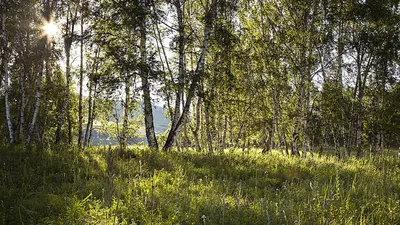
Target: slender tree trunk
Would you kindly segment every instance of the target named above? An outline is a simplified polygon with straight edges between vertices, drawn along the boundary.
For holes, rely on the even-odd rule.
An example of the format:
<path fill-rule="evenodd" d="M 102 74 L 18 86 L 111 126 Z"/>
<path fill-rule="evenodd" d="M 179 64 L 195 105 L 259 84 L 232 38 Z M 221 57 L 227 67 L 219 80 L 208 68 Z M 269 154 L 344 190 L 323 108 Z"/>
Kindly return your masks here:
<path fill-rule="evenodd" d="M 217 133 L 217 150 L 220 151 L 221 151 L 222 143 L 222 124 L 223 120 L 222 119 L 222 115 L 221 110 L 218 110 L 219 106 L 216 111 L 218 112 L 217 124 L 217 128 L 215 129 Z M 219 101 L 218 99 L 217 101 Z"/>
<path fill-rule="evenodd" d="M 152 107 L 151 100 L 149 85 L 147 75 L 142 75 L 142 85 L 143 91 L 144 111 L 145 121 L 146 135 L 149 146 L 152 149 L 158 149 L 158 146 L 156 137 L 154 129 L 154 123 Z"/>
<path fill-rule="evenodd" d="M 191 146 L 191 142 L 188 135 L 188 124 L 191 120 L 190 115 L 188 115 L 188 116 L 184 122 L 184 147 L 187 148 L 189 146 Z M 182 100 L 182 106 L 183 108 L 185 103 L 184 98 L 184 94 L 183 92 L 182 98 L 183 102 Z"/>
<path fill-rule="evenodd" d="M 78 120 L 78 146 L 82 147 L 83 128 L 82 129 L 83 119 L 83 56 L 84 58 L 83 51 L 84 45 L 83 40 L 84 28 L 83 24 L 84 20 L 83 11 L 83 4 L 82 2 L 81 9 L 81 25 L 80 54 L 80 68 L 79 87 L 79 91 Z"/>
<path fill-rule="evenodd" d="M 366 79 L 367 79 L 371 64 L 372 60 L 373 60 L 371 56 L 370 56 L 368 60 L 363 59 L 364 53 L 362 53 L 361 46 L 358 46 L 357 61 L 357 77 L 358 83 L 357 105 L 357 109 L 356 132 L 356 142 L 357 156 L 360 157 L 363 155 L 362 142 L 362 138 L 364 110 L 363 102 L 365 85 L 366 85 Z M 362 72 L 362 63 L 363 61 L 367 61 L 367 63 L 364 70 Z"/>
<path fill-rule="evenodd" d="M 21 74 L 19 79 L 20 85 L 21 97 L 20 110 L 20 114 L 19 133 L 19 143 L 24 143 L 24 136 L 25 118 L 25 109 L 26 103 L 25 105 L 26 100 L 25 91 L 25 77 Z"/>
<path fill-rule="evenodd" d="M 91 132 L 91 125 L 94 117 L 93 115 L 94 111 L 94 107 L 93 100 L 95 96 L 96 92 L 96 84 L 93 92 L 93 82 L 90 78 L 89 80 L 89 90 L 88 109 L 88 116 L 85 134 L 84 141 L 84 145 L 88 145 L 89 143 L 89 135 Z M 91 74 L 93 74 L 98 72 L 98 59 L 100 51 L 100 49 L 97 49 L 95 55 L 95 59 L 93 62 L 93 64 L 91 70 Z"/>
<path fill-rule="evenodd" d="M 23 41 L 21 36 L 21 32 L 18 28 L 17 32 L 18 44 L 20 57 L 23 58 L 23 70 L 24 71 L 19 74 L 19 81 L 21 96 L 20 106 L 19 125 L 19 130 L 18 135 L 19 133 L 18 141 L 19 143 L 23 143 L 25 142 L 24 138 L 25 118 L 26 98 L 25 84 L 26 76 L 29 72 L 27 61 L 25 58 L 26 57 L 26 53 L 24 52 Z M 29 42 L 29 36 L 27 41 Z M 29 45 L 29 43 L 26 44 Z"/>
<path fill-rule="evenodd" d="M 12 145 L 14 142 L 14 133 L 13 126 L 11 120 L 10 108 L 9 103 L 9 70 L 8 66 L 9 58 L 9 53 L 7 36 L 7 32 L 5 24 L 6 17 L 4 12 L 3 10 L 2 17 L 2 26 L 3 46 L 4 50 L 2 62 L 3 63 L 4 83 L 5 106 L 6 113 L 6 117 L 9 134 L 10 142 Z"/>
<path fill-rule="evenodd" d="M 84 145 L 86 146 L 88 143 L 89 132 L 90 128 L 90 124 L 92 120 L 92 87 L 92 83 L 91 80 L 89 85 L 88 102 L 88 114 L 86 128 L 84 138 Z"/>
<path fill-rule="evenodd" d="M 281 124 L 280 113 L 280 103 L 279 99 L 280 97 L 280 93 L 278 89 L 276 101 L 276 106 L 273 107 L 276 107 L 276 118 L 277 116 L 276 124 L 276 128 L 275 130 L 278 136 L 279 143 L 279 147 L 282 155 L 284 154 L 283 147 L 285 145 L 285 141 L 283 137 L 282 136 L 282 131 L 283 129 L 280 130 L 279 127 L 280 122 Z"/>
<path fill-rule="evenodd" d="M 331 128 L 332 130 L 333 136 L 334 146 L 336 154 L 336 156 L 339 160 L 341 156 L 340 155 L 340 147 L 338 139 L 339 134 L 338 136 L 337 132 L 338 134 L 336 127 L 337 126 L 335 126 Z"/>
<path fill-rule="evenodd" d="M 235 149 L 239 147 L 240 141 L 240 137 L 241 137 L 243 133 L 244 127 L 247 121 L 245 117 L 246 117 L 247 113 L 247 112 L 250 108 L 251 107 L 247 107 L 247 108 L 243 114 L 242 119 L 240 120 L 240 124 L 238 134 L 236 140 L 235 146 L 234 147 Z M 241 118 L 237 118 L 239 119 Z"/>
<path fill-rule="evenodd" d="M 178 73 L 178 81 L 176 95 L 175 107 L 173 117 L 172 119 L 171 130 L 175 129 L 176 126 L 179 120 L 179 118 L 181 114 L 181 102 L 182 104 L 182 108 L 184 108 L 183 96 L 184 84 L 184 56 L 185 58 L 184 51 L 184 36 L 183 13 L 183 7 L 181 3 L 181 0 L 175 0 L 174 5 L 177 11 L 178 27 L 179 36 L 178 43 L 178 56 L 179 60 L 178 65 L 179 70 Z M 184 124 L 186 124 L 186 122 L 187 118 L 185 118 Z M 185 145 L 185 142 L 183 142 L 183 145 Z M 185 127 L 184 130 L 186 129 Z"/>
<path fill-rule="evenodd" d="M 226 147 L 226 143 L 227 131 L 227 125 L 228 121 L 227 116 L 226 114 L 224 117 L 224 124 L 223 133 L 221 147 L 222 151 L 224 151 Z"/>
<path fill-rule="evenodd" d="M 283 138 L 285 146 L 285 151 L 286 155 L 289 155 L 289 144 L 287 140 L 286 134 L 283 130 L 282 134 L 283 132 Z"/>
<path fill-rule="evenodd" d="M 64 120 L 66 113 L 68 116 L 67 109 L 69 112 L 70 94 L 71 72 L 70 54 L 74 36 L 74 32 L 75 24 L 77 16 L 78 7 L 77 5 L 75 10 L 73 18 L 67 18 L 66 27 L 65 43 L 66 63 L 66 79 L 65 94 L 65 98 L 62 105 L 61 110 L 60 116 L 58 120 L 57 127 L 55 134 L 55 143 L 59 143 L 61 139 L 61 131 Z M 72 9 L 68 8 L 67 13 Z"/>
<path fill-rule="evenodd" d="M 40 104 L 41 96 L 41 84 L 43 75 L 44 63 L 44 54 L 42 53 L 40 64 L 39 71 L 37 75 L 36 94 L 35 100 L 35 104 L 33 116 L 31 121 L 27 136 L 25 142 L 27 144 L 29 144 L 31 139 L 32 134 L 34 130 L 36 123 L 37 117 L 39 113 Z M 47 42 L 47 38 L 45 36 L 41 41 L 41 47 L 42 51 L 45 51 L 45 43 Z"/>
<path fill-rule="evenodd" d="M 184 60 L 185 54 L 184 50 L 185 44 L 184 26 L 183 21 L 183 5 L 181 4 L 181 0 L 175 0 L 174 4 L 177 11 L 178 27 L 179 36 L 178 43 L 178 55 L 179 61 L 178 65 L 179 69 L 178 74 L 178 80 L 176 96 L 175 108 L 174 117 L 173 117 L 171 129 L 174 129 L 178 123 L 179 117 L 181 113 L 181 107 L 180 109 L 181 102 L 181 100 L 183 104 L 183 100 L 184 78 L 184 67 L 185 69 Z"/>
<path fill-rule="evenodd" d="M 116 134 L 118 140 L 120 144 L 121 146 L 122 144 L 121 145 L 122 142 L 122 138 L 121 138 L 122 136 L 119 128 L 120 114 L 119 116 L 117 107 L 114 107 L 114 112 L 113 116 L 115 120 Z"/>
<path fill-rule="evenodd" d="M 338 40 L 337 50 L 338 52 L 337 62 L 338 66 L 337 71 L 337 85 L 339 89 L 340 102 L 341 118 L 341 128 L 343 142 L 343 146 L 345 150 L 345 156 L 348 157 L 350 156 L 350 149 L 348 141 L 347 135 L 350 135 L 346 131 L 346 122 L 345 107 L 342 100 L 343 98 L 343 80 L 342 76 L 343 62 L 344 47 L 343 38 L 343 26 L 344 21 L 339 21 Z M 341 9 L 342 11 L 343 5 L 343 1 L 341 0 L 340 3 L 340 13 L 342 14 Z"/>
<path fill-rule="evenodd" d="M 55 135 L 55 143 L 59 143 L 61 139 L 61 129 L 64 122 L 65 114 L 69 114 L 65 111 L 67 111 L 70 99 L 70 83 L 71 79 L 70 74 L 71 67 L 70 62 L 70 50 L 67 50 L 66 53 L 66 80 L 65 93 L 65 97 L 62 105 L 61 110 L 60 116 L 58 120 L 57 127 Z"/>
<path fill-rule="evenodd" d="M 246 148 L 246 145 L 247 133 L 245 130 L 243 133 L 242 141 L 243 139 L 242 146 L 242 151 L 244 152 Z"/>
<path fill-rule="evenodd" d="M 230 127 L 229 132 L 229 147 L 232 147 L 233 145 L 233 125 L 232 116 L 229 116 L 229 129 Z"/>
<path fill-rule="evenodd" d="M 275 89 L 278 87 L 275 87 L 273 91 L 273 116 L 272 123 L 271 136 L 270 149 L 272 150 L 276 147 L 275 144 L 274 137 L 275 139 L 275 134 L 278 130 L 277 124 L 278 110 L 278 95 L 277 92 L 279 91 Z"/>
<path fill-rule="evenodd" d="M 51 78 L 50 65 L 49 58 L 49 54 L 51 47 L 51 43 L 47 43 L 49 44 L 46 46 L 45 59 L 45 63 L 44 67 L 46 80 L 46 85 L 44 97 L 44 102 L 45 108 L 43 112 L 43 116 L 44 120 L 42 124 L 43 124 L 41 129 L 39 129 L 40 133 L 40 140 L 43 140 L 43 138 L 46 128 L 49 118 L 48 119 L 48 114 L 51 108 L 52 104 L 50 100 L 51 96 L 51 87 L 53 86 Z"/>
<path fill-rule="evenodd" d="M 267 128 L 265 123 L 262 130 L 262 138 L 261 142 L 262 148 L 262 153 L 267 153 L 269 150 L 268 141 L 266 140 L 270 137 L 267 137 Z"/>
<path fill-rule="evenodd" d="M 95 93 L 93 96 L 93 106 L 91 119 L 90 123 L 89 134 L 88 138 L 87 145 L 89 145 L 91 141 L 92 134 L 94 121 L 96 117 L 96 111 L 97 107 L 96 102 L 96 95 Z M 94 93 L 98 92 L 97 91 L 97 84 L 95 84 L 94 91 Z"/>
<path fill-rule="evenodd" d="M 380 119 L 383 120 L 385 115 L 384 116 L 384 112 L 383 108 L 385 107 L 385 95 L 386 89 L 385 91 L 386 81 L 386 75 L 388 72 L 388 61 L 389 60 L 385 59 L 383 67 L 383 71 L 381 79 L 380 89 L 379 98 Z M 378 132 L 377 137 L 378 135 L 377 150 L 378 152 L 382 152 L 384 148 L 384 128 L 382 122 L 379 122 L 378 127 Z"/>
<path fill-rule="evenodd" d="M 213 153 L 212 137 L 210 129 L 210 120 L 209 116 L 210 110 L 210 103 L 207 99 L 206 101 L 205 106 L 205 114 L 206 130 L 207 142 L 209 153 Z"/>
<path fill-rule="evenodd" d="M 302 115 L 303 107 L 303 103 L 305 80 L 305 74 L 302 74 L 300 80 L 300 87 L 297 106 L 297 113 L 294 128 L 292 139 L 293 139 L 292 150 L 292 155 L 299 156 L 300 156 L 299 149 L 299 140 L 300 130 Z"/>
<path fill-rule="evenodd" d="M 201 110 L 202 98 L 200 97 L 198 97 L 196 105 L 196 124 L 194 130 L 192 127 L 192 132 L 193 134 L 196 147 L 196 151 L 200 152 L 201 151 L 201 147 L 199 139 L 199 133 L 201 122 Z"/>
<path fill-rule="evenodd" d="M 146 50 L 146 20 L 145 16 L 142 20 L 140 27 L 140 36 L 141 34 L 140 42 L 140 46 L 141 58 L 142 64 L 140 70 L 142 82 L 143 97 L 144 109 L 145 124 L 146 136 L 148 144 L 151 149 L 158 149 L 158 145 L 154 128 L 154 122 L 152 108 L 150 91 L 150 87 L 148 79 L 147 57 Z M 140 0 L 140 4 L 143 10 L 147 10 L 145 0 Z"/>
<path fill-rule="evenodd" d="M 310 142 L 310 138 L 308 134 L 308 116 L 310 113 L 310 97 L 311 95 L 309 85 L 311 82 L 311 77 L 308 69 L 307 74 L 307 83 L 305 86 L 306 93 L 305 94 L 305 104 L 303 116 L 303 146 L 302 157 L 306 157 L 308 151 L 310 151 L 310 154 L 313 154 L 311 153 Z"/>
<path fill-rule="evenodd" d="M 70 107 L 68 107 L 67 116 L 68 132 L 68 144 L 71 145 L 72 143 L 72 123 L 71 112 Z"/>
<path fill-rule="evenodd" d="M 123 151 L 126 149 L 127 143 L 128 123 L 128 120 L 131 106 L 130 101 L 131 96 L 130 95 L 130 87 L 131 85 L 130 78 L 126 77 L 125 84 L 125 96 L 124 109 L 123 124 L 121 136 L 121 150 Z"/>
<path fill-rule="evenodd" d="M 213 0 L 209 10 L 206 16 L 206 22 L 204 32 L 204 38 L 202 46 L 202 50 L 200 56 L 196 69 L 192 78 L 192 82 L 189 89 L 188 95 L 186 101 L 185 106 L 181 115 L 175 127 L 171 129 L 169 133 L 165 144 L 163 148 L 164 151 L 167 151 L 171 149 L 175 143 L 178 135 L 179 135 L 182 126 L 189 112 L 191 101 L 194 96 L 201 78 L 201 73 L 204 69 L 205 59 L 209 44 L 209 41 L 211 33 L 212 23 L 214 19 L 214 15 L 216 10 L 216 0 Z"/>

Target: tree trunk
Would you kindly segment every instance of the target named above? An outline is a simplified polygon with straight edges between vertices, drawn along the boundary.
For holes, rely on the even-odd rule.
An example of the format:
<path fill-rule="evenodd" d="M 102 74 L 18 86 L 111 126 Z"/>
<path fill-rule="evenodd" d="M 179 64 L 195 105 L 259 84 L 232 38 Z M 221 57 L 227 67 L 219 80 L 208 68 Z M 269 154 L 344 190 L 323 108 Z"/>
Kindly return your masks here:
<path fill-rule="evenodd" d="M 91 117 L 89 132 L 88 140 L 87 141 L 87 145 L 89 145 L 91 141 L 92 134 L 94 121 L 96 117 L 96 108 L 97 110 L 96 103 L 96 95 L 95 93 L 93 96 L 93 107 Z M 95 84 L 94 91 L 94 93 L 98 92 L 97 91 L 97 84 Z"/>
<path fill-rule="evenodd" d="M 386 89 L 385 91 L 386 83 L 386 75 L 388 72 L 388 61 L 386 58 L 384 62 L 380 86 L 379 100 L 380 118 L 381 121 L 383 120 L 385 115 L 384 115 L 385 99 L 385 95 Z M 378 152 L 382 152 L 384 148 L 384 128 L 382 123 L 383 122 L 379 122 L 378 126 L 377 139 L 378 139 L 377 146 L 377 150 Z"/>
<path fill-rule="evenodd" d="M 88 116 L 85 134 L 84 141 L 84 145 L 88 145 L 89 143 L 89 135 L 91 131 L 91 125 L 94 117 L 93 115 L 94 111 L 94 107 L 93 100 L 95 96 L 96 92 L 96 86 L 95 84 L 95 89 L 93 92 L 93 80 L 91 79 L 89 79 L 89 90 L 88 109 Z M 95 55 L 95 59 L 93 62 L 93 64 L 91 70 L 91 74 L 94 74 L 98 72 L 98 58 L 100 51 L 99 47 L 96 51 Z"/>
<path fill-rule="evenodd" d="M 13 126 L 11 120 L 10 110 L 9 101 L 9 70 L 8 66 L 9 58 L 9 54 L 7 35 L 6 31 L 5 22 L 6 18 L 3 10 L 2 17 L 2 26 L 3 46 L 4 52 L 2 61 L 3 65 L 4 79 L 4 87 L 5 103 L 6 117 L 9 134 L 10 141 L 10 145 L 14 143 L 14 133 Z"/>
<path fill-rule="evenodd" d="M 25 87 L 25 78 L 21 73 L 19 80 L 20 84 L 21 98 L 20 108 L 20 112 L 19 135 L 19 143 L 24 143 L 24 136 L 25 118 L 25 108 L 26 104 Z"/>
<path fill-rule="evenodd" d="M 221 147 L 222 151 L 224 151 L 226 147 L 226 143 L 227 129 L 227 124 L 228 120 L 226 114 L 224 117 L 224 124 L 223 133 Z"/>
<path fill-rule="evenodd" d="M 84 145 L 86 146 L 88 143 L 89 132 L 90 128 L 90 124 L 92 120 L 92 87 L 92 83 L 93 82 L 89 81 L 90 82 L 89 86 L 88 101 L 88 114 L 86 128 L 84 139 Z"/>
<path fill-rule="evenodd" d="M 68 132 L 68 144 L 71 145 L 72 143 L 72 123 L 71 112 L 70 107 L 68 107 L 67 116 Z"/>
<path fill-rule="evenodd" d="M 216 111 L 218 112 L 217 125 L 216 131 L 217 133 L 217 150 L 220 151 L 222 150 L 222 131 L 223 133 L 222 128 L 223 130 L 222 125 L 222 113 L 221 113 L 222 111 L 217 109 Z"/>
<path fill-rule="evenodd" d="M 194 130 L 192 127 L 192 132 L 193 134 L 196 147 L 196 151 L 200 152 L 201 150 L 201 148 L 199 138 L 199 133 L 201 122 L 201 110 L 202 98 L 200 97 L 199 96 L 196 105 L 196 124 Z"/>
<path fill-rule="evenodd" d="M 303 103 L 305 80 L 305 75 L 304 72 L 301 76 L 300 81 L 300 87 L 297 106 L 297 112 L 292 139 L 293 144 L 292 145 L 292 155 L 299 156 L 300 156 L 299 149 L 299 138 L 301 122 L 303 110 Z"/>
<path fill-rule="evenodd" d="M 341 128 L 343 142 L 343 146 L 345 150 L 345 156 L 348 157 L 350 156 L 350 150 L 347 136 L 349 135 L 346 131 L 346 119 L 344 102 L 342 101 L 343 97 L 343 78 L 342 73 L 344 48 L 343 37 L 343 21 L 339 21 L 338 40 L 337 50 L 338 52 L 337 62 L 338 66 L 337 71 L 337 85 L 339 89 L 339 97 L 340 97 L 339 101 L 341 113 Z M 341 0 L 340 3 L 340 10 L 342 10 L 343 6 L 343 1 Z M 342 11 L 339 12 L 342 14 Z"/>
<path fill-rule="evenodd" d="M 44 61 L 43 52 L 42 54 L 39 71 L 37 75 L 36 94 L 35 100 L 35 104 L 33 116 L 31 121 L 28 133 L 26 138 L 25 143 L 28 144 L 30 143 L 31 137 L 35 127 L 38 114 L 39 114 L 40 103 L 41 97 L 41 85 L 43 73 L 44 65 Z M 45 37 L 41 40 L 42 44 L 41 42 L 42 48 L 41 46 L 42 51 L 45 51 L 45 44 L 47 40 L 47 38 Z"/>
<path fill-rule="evenodd" d="M 175 109 L 171 127 L 171 129 L 174 129 L 178 123 L 179 117 L 181 113 L 181 101 L 183 102 L 184 79 L 184 67 L 185 69 L 184 60 L 184 56 L 185 58 L 184 52 L 185 42 L 184 44 L 185 38 L 184 32 L 183 15 L 183 11 L 182 7 L 181 0 L 175 0 L 174 4 L 177 11 L 178 27 L 179 36 L 178 41 L 178 56 L 179 60 L 178 65 L 179 70 L 178 75 L 178 81 L 176 95 Z"/>
<path fill-rule="evenodd" d="M 66 51 L 66 79 L 65 94 L 65 98 L 62 105 L 61 110 L 60 116 L 58 120 L 57 127 L 55 134 L 55 143 L 59 143 L 61 139 L 61 129 L 64 122 L 65 114 L 67 114 L 66 110 L 67 111 L 70 99 L 70 80 L 71 82 L 70 71 L 71 67 L 70 62 L 70 50 Z"/>
<path fill-rule="evenodd" d="M 122 151 L 126 150 L 127 142 L 128 124 L 129 115 L 131 106 L 130 100 L 131 96 L 130 95 L 130 88 L 131 84 L 130 79 L 129 77 L 126 77 L 125 84 L 125 97 L 124 108 L 123 125 L 122 129 L 120 145 L 121 145 L 121 149 Z"/>
<path fill-rule="evenodd" d="M 40 130 L 40 140 L 43 140 L 43 137 L 46 129 L 47 123 L 49 119 L 48 114 L 52 106 L 52 102 L 50 100 L 51 96 L 51 87 L 53 86 L 51 78 L 50 69 L 49 54 L 51 47 L 51 43 L 48 43 L 45 54 L 45 63 L 44 67 L 45 71 L 46 83 L 44 99 L 45 110 L 44 108 L 43 115 L 44 121 L 41 129 Z"/>
<path fill-rule="evenodd" d="M 142 64 L 140 70 L 142 82 L 143 97 L 144 109 L 145 124 L 146 136 L 148 144 L 151 149 L 158 149 L 158 145 L 154 128 L 154 122 L 152 108 L 150 91 L 150 87 L 148 79 L 147 57 L 146 50 L 146 18 L 144 17 L 141 24 L 140 29 L 140 36 L 141 34 L 140 43 L 141 60 Z M 147 10 L 145 0 L 140 0 L 140 4 L 143 10 Z"/>
<path fill-rule="evenodd" d="M 363 155 L 362 142 L 363 118 L 364 110 L 363 105 L 364 91 L 366 83 L 366 79 L 367 79 L 371 64 L 372 60 L 372 56 L 367 60 L 367 64 L 365 67 L 364 71 L 362 71 L 362 62 L 365 61 L 364 56 L 364 52 L 363 54 L 361 48 L 360 44 L 358 47 L 357 45 L 357 77 L 358 83 L 357 106 L 357 110 L 356 131 L 356 142 L 357 156 L 360 157 Z"/>
<path fill-rule="evenodd" d="M 191 145 L 191 143 L 188 135 L 188 131 L 187 126 L 188 128 L 188 123 L 189 123 L 191 119 L 189 115 L 188 116 L 184 122 L 184 142 L 183 146 L 186 148 Z M 185 97 L 184 99 L 184 93 L 182 93 L 182 106 L 183 108 L 185 103 L 184 101 Z"/>
<path fill-rule="evenodd" d="M 285 146 L 285 151 L 286 155 L 289 155 L 289 144 L 286 137 L 286 133 L 285 132 L 281 132 L 283 133 L 283 138 Z"/>
<path fill-rule="evenodd" d="M 244 152 L 246 148 L 247 133 L 246 130 L 244 133 L 243 131 L 243 135 L 242 140 L 243 138 L 242 147 L 242 151 Z"/>
<path fill-rule="evenodd" d="M 210 120 L 209 116 L 210 110 L 210 103 L 207 99 L 206 101 L 205 106 L 205 114 L 206 130 L 207 142 L 209 153 L 213 153 L 212 137 L 210 129 Z"/>
<path fill-rule="evenodd" d="M 18 141 L 19 143 L 23 143 L 25 142 L 24 138 L 25 118 L 26 99 L 25 84 L 26 76 L 29 72 L 27 61 L 26 59 L 23 59 L 23 70 L 24 71 L 19 74 L 19 81 L 21 96 L 20 107 L 19 124 Z M 26 57 L 26 53 L 24 51 L 23 41 L 21 36 L 21 32 L 18 28 L 17 33 L 18 43 L 19 53 L 21 58 L 25 58 Z M 29 38 L 28 37 L 28 41 L 29 43 Z M 28 43 L 27 43 L 28 46 L 30 44 Z"/>
<path fill-rule="evenodd" d="M 73 41 L 75 24 L 77 16 L 78 6 L 77 6 L 74 13 L 74 17 L 72 18 L 67 17 L 66 27 L 65 42 L 66 64 L 66 79 L 65 94 L 65 98 L 62 105 L 61 110 L 60 116 L 58 120 L 57 127 L 55 134 L 55 142 L 56 144 L 60 142 L 61 138 L 61 131 L 65 116 L 67 112 L 65 112 L 69 109 L 70 97 L 70 91 L 71 73 L 70 52 Z M 67 13 L 70 13 L 70 8 L 68 7 Z"/>
<path fill-rule="evenodd" d="M 336 154 L 336 156 L 339 160 L 341 156 L 340 155 L 340 146 L 339 144 L 338 137 L 340 135 L 336 134 L 339 133 L 335 130 L 337 130 L 336 127 L 332 127 L 331 129 L 332 129 L 333 136 L 334 146 Z"/>
<path fill-rule="evenodd" d="M 145 121 L 146 135 L 149 147 L 152 149 L 158 149 L 158 145 L 154 129 L 154 122 L 152 108 L 150 92 L 148 80 L 147 75 L 142 75 L 142 87 L 143 91 L 144 111 Z"/>
<path fill-rule="evenodd" d="M 229 116 L 229 129 L 230 127 L 229 132 L 229 147 L 232 147 L 233 145 L 233 125 L 232 116 Z"/>
<path fill-rule="evenodd" d="M 171 149 L 175 143 L 178 135 L 179 135 L 182 126 L 189 112 L 192 99 L 194 96 L 201 78 L 201 72 L 203 71 L 205 63 L 205 59 L 209 44 L 209 41 L 211 33 L 212 23 L 214 19 L 214 16 L 216 8 L 216 0 L 213 0 L 209 10 L 206 16 L 206 22 L 204 30 L 204 38 L 202 46 L 202 50 L 197 64 L 196 69 L 192 78 L 192 82 L 189 89 L 188 95 L 186 101 L 185 106 L 181 115 L 175 127 L 171 129 L 169 133 L 165 144 L 163 148 L 164 151 L 167 151 Z"/>
<path fill-rule="evenodd" d="M 275 133 L 279 132 L 278 131 L 277 123 L 278 111 L 279 110 L 278 107 L 279 107 L 278 102 L 278 93 L 277 95 L 278 90 L 274 90 L 278 87 L 275 87 L 273 91 L 273 116 L 272 123 L 271 136 L 270 149 L 272 150 L 276 147 L 275 144 L 274 137 L 275 139 Z"/>
<path fill-rule="evenodd" d="M 309 129 L 308 124 L 308 116 L 310 113 L 310 94 L 311 96 L 309 85 L 311 82 L 311 77 L 308 69 L 307 74 L 307 84 L 306 84 L 304 89 L 306 90 L 305 97 L 305 104 L 303 116 L 303 147 L 302 156 L 305 158 L 307 154 L 308 150 L 312 155 L 311 151 L 310 142 L 310 138 L 308 134 L 309 133 L 308 130 Z"/>
<path fill-rule="evenodd" d="M 269 137 L 267 137 L 267 128 L 265 124 L 264 125 L 262 130 L 262 134 L 261 137 L 262 135 L 261 143 L 262 149 L 262 153 L 267 153 L 269 150 L 268 141 Z"/>
<path fill-rule="evenodd" d="M 81 9 L 81 22 L 80 20 L 81 25 L 80 54 L 80 68 L 79 87 L 79 91 L 78 120 L 78 146 L 82 148 L 83 127 L 82 129 L 83 119 L 83 55 L 83 50 L 84 46 L 83 41 L 84 28 L 83 24 L 84 20 L 83 11 L 83 4 L 82 2 Z"/>

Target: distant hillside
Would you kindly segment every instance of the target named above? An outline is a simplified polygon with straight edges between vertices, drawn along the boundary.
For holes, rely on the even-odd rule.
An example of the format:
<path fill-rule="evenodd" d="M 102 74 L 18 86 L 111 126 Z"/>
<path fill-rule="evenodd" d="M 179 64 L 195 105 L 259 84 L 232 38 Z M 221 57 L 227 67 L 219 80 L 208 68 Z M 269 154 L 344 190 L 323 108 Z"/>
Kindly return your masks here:
<path fill-rule="evenodd" d="M 165 132 L 168 128 L 170 121 L 170 119 L 166 117 L 165 112 L 163 107 L 159 106 L 153 106 L 153 114 L 155 129 L 156 134 Z"/>
<path fill-rule="evenodd" d="M 153 106 L 153 114 L 155 130 L 156 134 L 164 133 L 168 128 L 170 121 L 170 119 L 166 117 L 164 109 L 162 106 Z M 118 144 L 118 139 L 113 137 L 109 137 L 108 135 L 98 131 L 94 129 L 92 135 L 92 145 L 106 145 L 110 144 L 113 145 Z M 134 144 L 140 142 L 146 142 L 146 138 L 136 137 L 127 139 L 129 144 Z M 123 115 L 123 109 L 122 104 L 119 100 L 115 105 L 116 110 L 117 108 L 118 115 Z M 143 115 L 143 107 L 140 107 L 140 110 L 132 112 L 132 118 L 136 118 L 141 115 Z M 144 126 L 139 129 L 144 132 Z"/>

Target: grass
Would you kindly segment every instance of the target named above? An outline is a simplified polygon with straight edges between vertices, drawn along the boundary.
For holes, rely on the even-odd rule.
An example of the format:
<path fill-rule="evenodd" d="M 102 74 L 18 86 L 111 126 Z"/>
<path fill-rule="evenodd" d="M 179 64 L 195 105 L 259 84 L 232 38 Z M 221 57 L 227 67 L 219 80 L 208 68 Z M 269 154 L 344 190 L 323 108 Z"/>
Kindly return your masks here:
<path fill-rule="evenodd" d="M 325 156 L 310 158 L 297 158 L 281 155 L 277 152 L 262 154 L 255 150 L 248 152 L 224 152 L 211 155 L 192 151 L 184 152 L 154 152 L 140 146 L 133 146 L 123 154 L 116 150 L 103 147 L 87 149 L 83 151 L 74 148 L 68 149 L 40 149 L 18 146 L 2 148 L 0 162 L 0 224 L 197 224 L 400 224 L 400 158 L 387 152 L 380 156 L 338 161 L 333 157 Z"/>

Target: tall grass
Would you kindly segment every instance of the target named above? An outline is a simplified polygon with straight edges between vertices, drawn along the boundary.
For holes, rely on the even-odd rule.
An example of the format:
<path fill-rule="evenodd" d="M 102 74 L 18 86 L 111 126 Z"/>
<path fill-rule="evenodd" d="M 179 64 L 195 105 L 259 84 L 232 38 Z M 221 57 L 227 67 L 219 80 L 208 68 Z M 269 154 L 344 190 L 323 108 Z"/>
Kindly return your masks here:
<path fill-rule="evenodd" d="M 123 153 L 103 147 L 81 150 L 73 148 L 69 149 L 31 149 L 21 147 L 3 148 L 0 163 L 0 224 L 7 224 L 400 224 L 400 159 L 389 154 L 359 159 L 354 158 L 344 161 L 328 156 L 319 156 L 312 158 L 299 158 L 283 156 L 276 152 L 262 154 L 255 150 L 247 152 L 223 152 L 210 155 L 193 151 L 183 152 L 156 152 L 136 146 Z"/>

